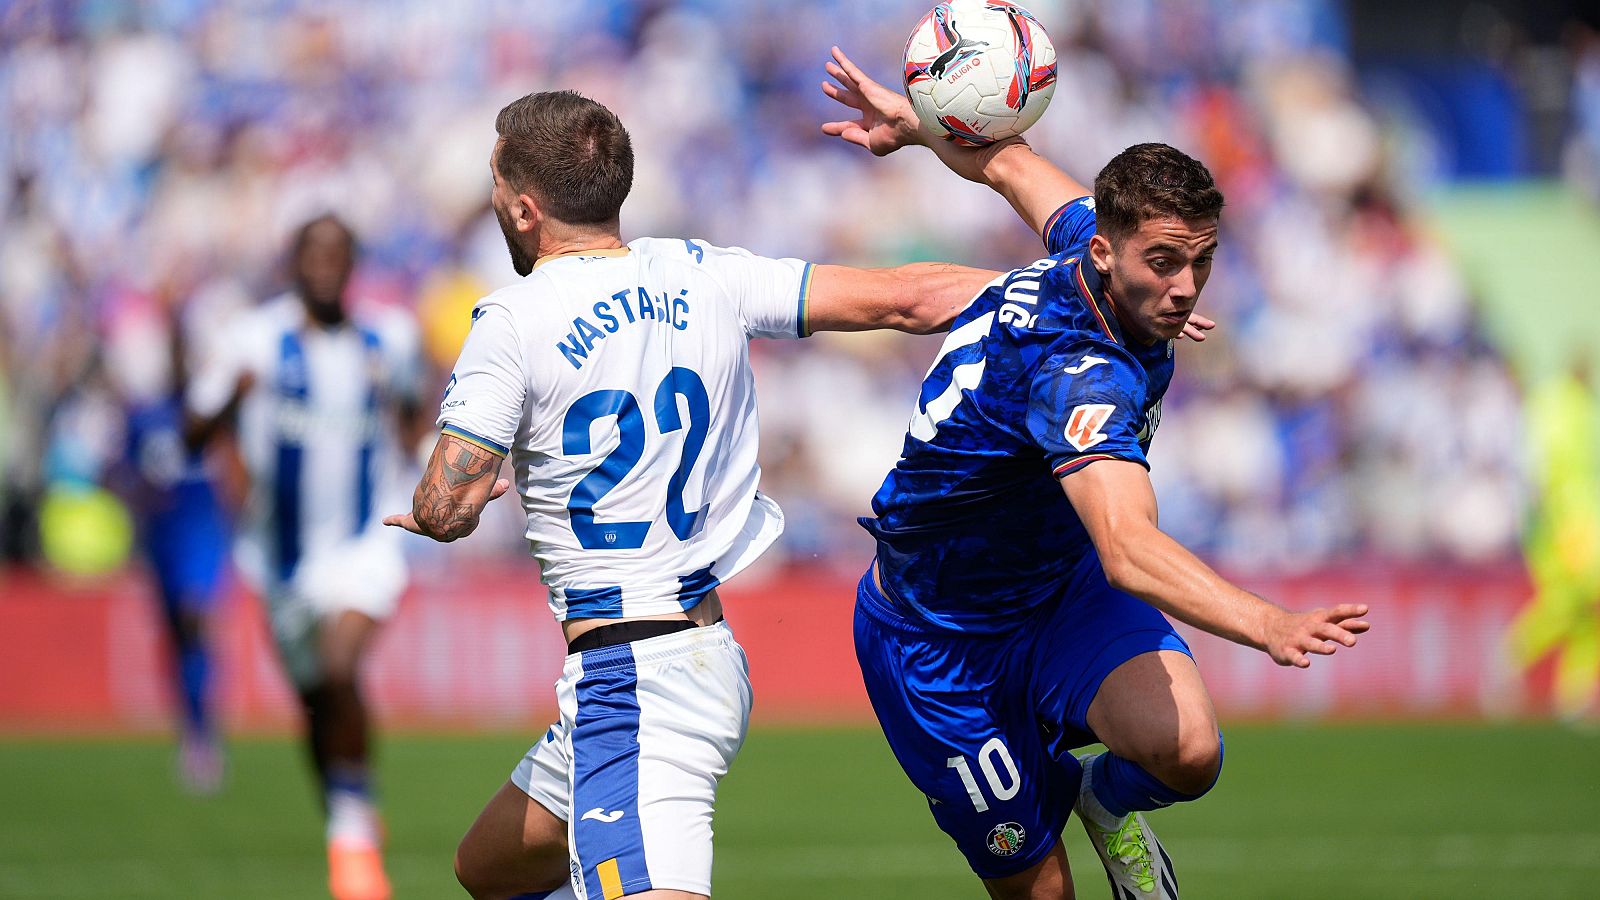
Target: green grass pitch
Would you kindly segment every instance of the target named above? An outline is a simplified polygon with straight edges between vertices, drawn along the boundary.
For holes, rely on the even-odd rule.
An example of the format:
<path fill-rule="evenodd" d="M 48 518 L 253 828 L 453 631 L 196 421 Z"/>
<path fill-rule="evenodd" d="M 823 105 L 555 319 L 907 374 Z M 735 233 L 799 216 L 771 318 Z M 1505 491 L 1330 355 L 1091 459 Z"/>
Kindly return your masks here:
<path fill-rule="evenodd" d="M 1227 731 L 1227 765 L 1219 788 L 1200 802 L 1156 814 L 1153 821 L 1175 857 L 1186 898 L 1422 898 L 1593 897 L 1600 877 L 1600 737 L 1551 726 L 1234 727 Z M 174 790 L 169 747 L 156 740 L 39 740 L 0 742 L 0 898 L 314 898 L 323 895 L 320 826 L 298 746 L 282 738 L 234 741 L 228 786 L 217 798 L 190 798 Z M 767 728 L 754 731 L 725 785 L 717 820 L 716 897 L 739 898 L 982 898 L 983 893 L 872 730 Z M 522 736 L 394 736 L 384 742 L 380 776 L 390 836 L 389 866 L 399 899 L 457 896 L 449 860 L 457 837 L 535 735 Z M 1076 822 L 1067 831 L 1080 898 L 1102 898 L 1109 892 Z"/>

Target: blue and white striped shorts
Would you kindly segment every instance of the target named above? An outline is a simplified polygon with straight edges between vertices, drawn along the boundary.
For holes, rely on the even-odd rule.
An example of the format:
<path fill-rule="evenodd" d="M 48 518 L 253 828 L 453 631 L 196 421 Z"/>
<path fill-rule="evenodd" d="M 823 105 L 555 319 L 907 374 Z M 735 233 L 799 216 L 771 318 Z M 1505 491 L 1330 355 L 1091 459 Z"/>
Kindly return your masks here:
<path fill-rule="evenodd" d="M 651 889 L 674 889 L 709 895 L 712 864 L 712 818 L 716 789 L 746 736 L 752 697 L 746 657 L 725 622 L 570 655 L 556 687 L 561 718 L 513 771 L 512 782 L 567 823 L 574 891 L 578 897 L 609 900 Z"/>

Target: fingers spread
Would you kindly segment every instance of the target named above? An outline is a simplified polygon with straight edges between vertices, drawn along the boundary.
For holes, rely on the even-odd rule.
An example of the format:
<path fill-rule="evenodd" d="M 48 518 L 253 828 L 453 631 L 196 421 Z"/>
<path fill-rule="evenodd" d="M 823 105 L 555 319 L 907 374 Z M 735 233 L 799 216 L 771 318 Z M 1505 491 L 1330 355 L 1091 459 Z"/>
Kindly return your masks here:
<path fill-rule="evenodd" d="M 1324 623 L 1315 627 L 1312 632 L 1318 638 L 1335 641 L 1348 647 L 1356 645 L 1356 638 L 1354 634 L 1336 624 Z"/>
<path fill-rule="evenodd" d="M 1366 604 L 1341 604 L 1325 612 L 1325 618 L 1329 621 L 1339 622 L 1346 619 L 1357 618 L 1366 614 L 1369 608 Z"/>
<path fill-rule="evenodd" d="M 871 79 L 855 65 L 841 49 L 836 46 L 832 48 L 832 56 L 852 80 L 858 84 L 873 83 Z"/>
<path fill-rule="evenodd" d="M 864 148 L 870 149 L 870 144 L 867 132 L 860 128 L 858 124 L 853 122 L 829 122 L 822 125 L 822 131 L 831 136 L 835 136 Z"/>
<path fill-rule="evenodd" d="M 847 72 L 835 63 L 825 63 L 824 70 L 832 77 L 847 91 L 854 95 L 859 93 L 860 84 Z"/>
<path fill-rule="evenodd" d="M 1336 652 L 1338 645 L 1332 642 L 1314 639 L 1308 639 L 1302 647 L 1306 652 L 1319 655 L 1332 655 Z"/>

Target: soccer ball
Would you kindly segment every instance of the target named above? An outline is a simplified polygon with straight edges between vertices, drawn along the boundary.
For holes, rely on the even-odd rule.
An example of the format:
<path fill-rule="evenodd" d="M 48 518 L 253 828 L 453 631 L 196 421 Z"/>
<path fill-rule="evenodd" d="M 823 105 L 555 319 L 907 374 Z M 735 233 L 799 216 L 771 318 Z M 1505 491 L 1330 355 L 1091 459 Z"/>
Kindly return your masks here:
<path fill-rule="evenodd" d="M 935 6 L 913 29 L 904 52 L 904 79 L 907 96 L 927 132 L 966 146 L 981 146 L 1022 133 L 1038 119 L 1049 103 L 1056 81 L 1056 54 L 1044 28 L 1025 8 L 1000 0 L 953 0 Z"/>

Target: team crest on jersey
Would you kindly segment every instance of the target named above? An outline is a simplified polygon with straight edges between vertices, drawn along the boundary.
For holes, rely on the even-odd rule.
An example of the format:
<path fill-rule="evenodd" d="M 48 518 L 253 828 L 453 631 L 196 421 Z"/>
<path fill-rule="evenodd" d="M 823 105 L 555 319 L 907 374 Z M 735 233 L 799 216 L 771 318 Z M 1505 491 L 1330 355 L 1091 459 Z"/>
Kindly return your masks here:
<path fill-rule="evenodd" d="M 1009 857 L 1017 853 L 1022 847 L 1025 841 L 1025 830 L 1018 822 L 1007 822 L 995 826 L 989 834 L 987 843 L 989 851 L 999 857 Z"/>
<path fill-rule="evenodd" d="M 1086 451 L 1107 440 L 1108 436 L 1101 431 L 1116 407 L 1110 404 L 1083 404 L 1072 409 L 1065 431 L 1065 437 L 1071 445 L 1080 451 Z"/>

